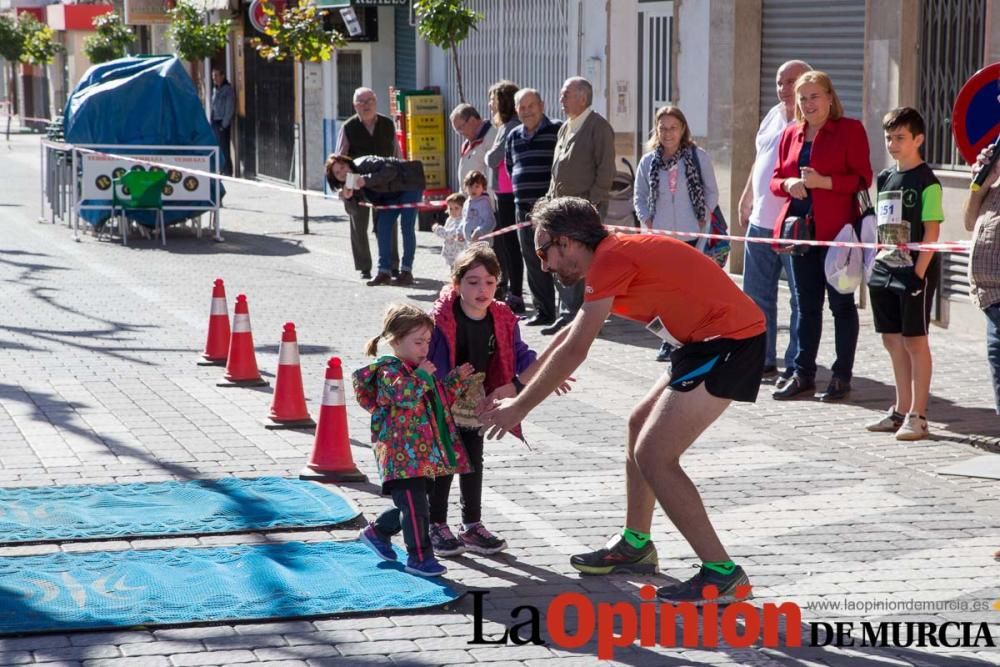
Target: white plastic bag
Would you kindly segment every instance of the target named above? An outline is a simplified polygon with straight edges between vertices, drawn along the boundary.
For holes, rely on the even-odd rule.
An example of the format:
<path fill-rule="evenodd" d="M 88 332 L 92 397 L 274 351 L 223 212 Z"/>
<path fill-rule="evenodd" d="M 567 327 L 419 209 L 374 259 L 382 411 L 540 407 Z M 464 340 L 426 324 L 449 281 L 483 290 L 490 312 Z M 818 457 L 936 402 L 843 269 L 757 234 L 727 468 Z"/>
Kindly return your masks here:
<path fill-rule="evenodd" d="M 864 216 L 861 222 L 861 242 L 873 244 L 877 242 L 877 220 L 874 211 Z M 863 248 L 864 279 L 866 284 L 870 279 L 875 260 L 878 251 L 873 248 Z"/>
<path fill-rule="evenodd" d="M 862 248 L 830 247 L 827 253 L 825 261 L 825 271 L 828 283 L 838 292 L 844 294 L 852 294 L 862 283 L 864 269 Z M 858 243 L 858 239 L 852 225 L 845 225 L 834 240 L 835 242 Z"/>

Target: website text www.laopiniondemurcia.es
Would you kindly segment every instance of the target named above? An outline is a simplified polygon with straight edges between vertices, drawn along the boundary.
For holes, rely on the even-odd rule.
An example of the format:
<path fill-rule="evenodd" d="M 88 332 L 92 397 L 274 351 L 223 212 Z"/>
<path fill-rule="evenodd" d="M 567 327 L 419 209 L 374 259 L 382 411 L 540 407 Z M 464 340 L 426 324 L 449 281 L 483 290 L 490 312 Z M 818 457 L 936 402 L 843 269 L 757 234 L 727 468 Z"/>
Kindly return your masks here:
<path fill-rule="evenodd" d="M 560 593 L 545 607 L 544 622 L 539 608 L 529 604 L 514 607 L 502 634 L 490 637 L 484 634 L 484 599 L 490 592 L 479 590 L 468 591 L 474 597 L 474 625 L 471 645 L 524 644 L 545 645 L 542 633 L 542 622 L 552 643 L 562 649 L 579 649 L 596 640 L 596 656 L 604 660 L 614 659 L 615 650 L 633 645 L 711 649 L 717 647 L 744 648 L 754 646 L 773 648 L 810 646 L 945 647 L 949 648 L 992 647 L 996 645 L 988 622 L 844 621 L 832 623 L 817 621 L 801 622 L 801 606 L 794 602 L 766 603 L 759 606 L 749 603 L 750 586 L 737 588 L 735 602 L 717 604 L 718 590 L 708 585 L 703 592 L 707 603 L 697 605 L 687 602 L 673 604 L 657 602 L 655 586 L 645 585 L 639 591 L 640 603 L 620 602 L 594 602 L 581 593 Z"/>

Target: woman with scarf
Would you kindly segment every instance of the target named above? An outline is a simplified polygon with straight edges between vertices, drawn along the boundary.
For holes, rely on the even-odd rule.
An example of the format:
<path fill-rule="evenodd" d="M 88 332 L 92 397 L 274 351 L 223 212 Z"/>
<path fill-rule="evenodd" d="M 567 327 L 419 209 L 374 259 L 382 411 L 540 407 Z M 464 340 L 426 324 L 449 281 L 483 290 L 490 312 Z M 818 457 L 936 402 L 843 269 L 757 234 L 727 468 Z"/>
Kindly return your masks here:
<path fill-rule="evenodd" d="M 655 116 L 655 126 L 647 146 L 649 150 L 640 160 L 635 178 L 634 205 L 637 216 L 644 228 L 681 232 L 709 232 L 709 215 L 718 204 L 719 192 L 711 160 L 705 151 L 697 147 L 692 138 L 685 116 L 678 107 L 666 106 L 659 109 Z M 662 362 L 669 360 L 672 347 L 664 341 L 655 360 Z M 704 248 L 705 239 L 679 236 L 680 240 L 699 248 Z"/>

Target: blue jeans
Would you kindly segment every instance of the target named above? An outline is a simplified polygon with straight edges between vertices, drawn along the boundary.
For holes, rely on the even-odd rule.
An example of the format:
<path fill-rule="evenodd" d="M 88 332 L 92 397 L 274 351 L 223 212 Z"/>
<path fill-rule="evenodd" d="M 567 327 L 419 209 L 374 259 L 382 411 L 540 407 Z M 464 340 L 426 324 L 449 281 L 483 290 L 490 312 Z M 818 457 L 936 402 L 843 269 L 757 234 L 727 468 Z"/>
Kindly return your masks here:
<path fill-rule="evenodd" d="M 416 246 L 416 236 L 415 229 L 418 212 L 415 208 L 379 210 L 375 218 L 375 228 L 378 250 L 378 273 L 391 273 L 392 265 L 393 236 L 396 220 L 399 219 L 402 236 L 403 253 L 400 264 L 400 271 L 412 272 Z M 405 191 L 394 193 L 368 193 L 371 203 L 378 205 L 386 205 L 416 203 L 421 202 L 422 191 Z"/>
<path fill-rule="evenodd" d="M 987 319 L 987 355 L 990 366 L 993 383 L 997 415 L 1000 415 L 1000 302 L 983 309 Z"/>
<path fill-rule="evenodd" d="M 791 312 L 789 324 L 789 341 L 784 354 L 784 368 L 794 371 L 794 361 L 798 351 L 797 331 L 799 315 L 790 255 L 776 253 L 768 243 L 745 243 L 743 289 L 764 313 L 767 329 L 765 366 L 776 366 L 777 310 L 778 286 L 782 268 L 787 276 L 790 292 L 789 300 Z M 746 235 L 751 238 L 772 238 L 772 231 L 751 224 Z"/>
<path fill-rule="evenodd" d="M 816 358 L 822 333 L 822 313 L 825 295 L 828 299 L 834 321 L 836 358 L 832 368 L 832 377 L 849 382 L 853 374 L 853 367 L 859 334 L 859 318 L 853 294 L 841 294 L 828 285 L 824 265 L 827 248 L 813 247 L 804 255 L 791 258 L 799 309 L 797 336 L 799 348 L 795 361 L 796 373 L 805 378 L 814 378 L 816 374 Z"/>

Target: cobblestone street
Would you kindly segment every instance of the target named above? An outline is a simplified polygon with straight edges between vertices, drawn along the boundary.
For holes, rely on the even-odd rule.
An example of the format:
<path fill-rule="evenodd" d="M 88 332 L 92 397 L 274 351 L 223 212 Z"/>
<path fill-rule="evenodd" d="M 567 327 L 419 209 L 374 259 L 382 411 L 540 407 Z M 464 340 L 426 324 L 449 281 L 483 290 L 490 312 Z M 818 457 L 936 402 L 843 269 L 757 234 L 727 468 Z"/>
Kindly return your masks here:
<path fill-rule="evenodd" d="M 222 369 L 195 365 L 204 344 L 212 281 L 224 278 L 230 307 L 238 293 L 248 297 L 258 364 L 272 385 L 283 322 L 296 323 L 308 406 L 316 415 L 327 358 L 339 355 L 347 372 L 363 364 L 363 343 L 380 331 L 385 304 L 406 299 L 429 308 L 448 275 L 433 234 L 419 232 L 414 287 L 365 288 L 351 262 L 347 219 L 337 201 L 310 200 L 312 235 L 301 235 L 301 198 L 242 184 L 226 187 L 222 244 L 184 228 L 168 230 L 167 246 L 133 237 L 128 247 L 85 233 L 77 244 L 65 225 L 39 224 L 39 137 L 17 134 L 3 153 L 6 175 L 0 183 L 0 304 L 0 487 L 14 487 L 299 474 L 313 445 L 310 433 L 264 430 L 272 390 L 218 388 Z M 893 401 L 890 361 L 864 310 L 852 398 L 841 406 L 808 401 L 775 402 L 765 386 L 756 404 L 734 404 L 683 458 L 730 553 L 748 570 L 757 603 L 792 601 L 802 606 L 802 622 L 875 621 L 989 622 L 994 641 L 1000 640 L 1000 610 L 957 610 L 1000 600 L 1000 565 L 991 556 L 1000 546 L 1000 496 L 996 480 L 939 475 L 939 468 L 984 454 L 1000 440 L 1000 419 L 995 414 L 983 339 L 934 328 L 930 337 L 935 364 L 929 417 L 933 440 L 906 444 L 862 428 Z M 519 604 L 545 608 L 559 592 L 581 592 L 594 601 L 639 603 L 640 585 L 690 577 L 697 559 L 658 509 L 653 534 L 663 571 L 659 577 L 580 578 L 568 563 L 571 554 L 600 547 L 624 519 L 624 433 L 629 410 L 665 369 L 654 361 L 658 340 L 637 325 L 616 319 L 605 327 L 569 396 L 550 399 L 523 425 L 531 450 L 511 439 L 487 443 L 483 520 L 511 546 L 497 557 L 470 556 L 449 560 L 447 580 L 461 589 L 484 589 L 485 634 L 496 637 Z M 594 642 L 569 651 L 553 645 L 473 645 L 473 598 L 467 595 L 452 607 L 424 613 L 0 639 L 0 665 L 40 663 L 96 667 L 264 664 L 274 667 L 339 664 L 596 664 Z M 627 665 L 1000 665 L 996 648 L 897 647 L 671 649 L 636 645 L 616 650 L 615 662 Z M 299 540 L 354 539 L 355 530 L 82 543 L 0 548 L 0 556 Z M 348 410 L 354 458 L 371 482 L 340 487 L 371 518 L 390 502 L 379 496 L 366 414 L 349 395 Z M 897 615 L 830 609 L 836 603 L 889 600 L 952 601 L 953 609 Z M 834 354 L 830 318 L 818 360 L 828 366 Z M 549 340 L 525 327 L 526 340 L 540 352 Z M 817 382 L 824 387 L 830 372 L 822 367 Z M 451 516 L 458 516 L 456 487 Z"/>

